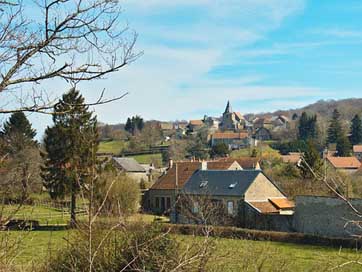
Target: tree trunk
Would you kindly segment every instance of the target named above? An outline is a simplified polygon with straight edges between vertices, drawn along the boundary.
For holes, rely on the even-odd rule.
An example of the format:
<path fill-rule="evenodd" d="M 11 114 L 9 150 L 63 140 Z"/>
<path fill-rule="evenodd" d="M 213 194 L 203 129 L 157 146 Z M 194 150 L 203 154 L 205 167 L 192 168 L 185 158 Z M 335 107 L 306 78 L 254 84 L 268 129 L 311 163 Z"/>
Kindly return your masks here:
<path fill-rule="evenodd" d="M 70 227 L 74 228 L 75 226 L 76 228 L 76 195 L 75 184 L 72 185 L 71 194 L 71 199 L 70 214 L 71 212 Z"/>

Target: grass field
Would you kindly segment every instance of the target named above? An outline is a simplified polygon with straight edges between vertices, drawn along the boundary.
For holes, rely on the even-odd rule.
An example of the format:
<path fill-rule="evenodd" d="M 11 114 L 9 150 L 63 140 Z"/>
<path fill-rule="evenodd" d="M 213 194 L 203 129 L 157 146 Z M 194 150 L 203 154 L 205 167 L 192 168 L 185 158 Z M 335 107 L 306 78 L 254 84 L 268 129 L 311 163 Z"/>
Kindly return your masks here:
<path fill-rule="evenodd" d="M 11 206 L 8 205 L 4 206 L 1 214 L 5 217 L 9 215 L 14 219 L 31 220 L 38 220 L 40 225 L 64 225 L 69 224 L 70 219 L 70 215 L 68 211 L 64 210 L 57 209 L 49 207 L 39 206 L 30 206 L 26 205 L 17 210 L 18 206 Z M 85 216 L 79 215 L 78 216 L 80 219 Z M 14 214 L 15 210 L 17 212 Z"/>
<path fill-rule="evenodd" d="M 162 164 L 162 155 L 161 153 L 157 153 L 155 154 L 151 154 L 135 155 L 130 157 L 132 157 L 138 162 L 141 164 L 149 164 L 152 162 L 156 162 L 160 167 Z"/>
<path fill-rule="evenodd" d="M 126 144 L 124 141 L 120 140 L 114 140 L 112 141 L 104 141 L 100 142 L 98 150 L 99 153 L 106 153 L 118 155 L 126 148 Z"/>
<path fill-rule="evenodd" d="M 298 245 L 292 244 L 263 241 L 235 240 L 231 239 L 214 239 L 216 246 L 216 250 L 209 264 L 209 271 L 317 271 L 327 271 L 350 260 L 359 260 L 361 255 L 351 250 L 342 250 L 324 247 Z M 14 258 L 15 264 L 23 266 L 32 264 L 38 264 L 46 259 L 49 254 L 53 254 L 57 251 L 67 247 L 67 240 L 72 236 L 72 231 L 35 231 L 27 232 L 11 231 L 13 232 L 0 233 L 1 236 L 8 235 L 12 239 L 20 241 L 18 250 L 19 254 Z M 361 271 L 362 265 L 351 264 L 335 270 L 338 271 Z M 177 238 L 185 244 L 190 243 L 194 237 L 177 235 Z"/>

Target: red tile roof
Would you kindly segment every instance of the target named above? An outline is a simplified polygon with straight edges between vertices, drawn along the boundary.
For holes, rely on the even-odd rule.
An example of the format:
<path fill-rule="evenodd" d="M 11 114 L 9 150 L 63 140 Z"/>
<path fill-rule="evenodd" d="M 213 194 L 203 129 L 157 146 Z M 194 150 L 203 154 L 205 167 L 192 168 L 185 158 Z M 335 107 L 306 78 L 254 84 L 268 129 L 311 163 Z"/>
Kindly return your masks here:
<path fill-rule="evenodd" d="M 286 198 L 270 198 L 269 200 L 276 208 L 281 209 L 293 209 L 295 207 L 295 203 L 293 201 L 289 200 Z"/>
<path fill-rule="evenodd" d="M 202 126 L 204 124 L 202 120 L 190 120 L 190 125 L 198 126 Z"/>
<path fill-rule="evenodd" d="M 328 156 L 327 159 L 331 164 L 334 167 L 338 169 L 358 169 L 361 165 L 361 164 L 356 157 L 332 157 Z"/>
<path fill-rule="evenodd" d="M 354 145 L 353 148 L 353 152 L 358 153 L 362 153 L 362 145 Z"/>
<path fill-rule="evenodd" d="M 279 213 L 279 211 L 273 204 L 268 201 L 248 201 L 247 203 L 259 212 L 263 214 L 274 213 Z"/>
<path fill-rule="evenodd" d="M 212 135 L 213 140 L 214 139 L 244 139 L 248 137 L 248 133 L 246 132 L 237 132 L 239 133 L 232 132 L 217 132 Z"/>
<path fill-rule="evenodd" d="M 290 153 L 287 155 L 282 155 L 281 157 L 284 163 L 298 163 L 299 159 L 300 160 L 302 153 Z"/>

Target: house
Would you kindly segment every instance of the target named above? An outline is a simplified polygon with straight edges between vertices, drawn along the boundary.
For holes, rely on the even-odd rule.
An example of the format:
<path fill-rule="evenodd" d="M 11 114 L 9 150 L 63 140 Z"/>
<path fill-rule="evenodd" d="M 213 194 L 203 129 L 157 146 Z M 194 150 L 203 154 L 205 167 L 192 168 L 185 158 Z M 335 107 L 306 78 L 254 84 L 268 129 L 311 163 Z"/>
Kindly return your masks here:
<path fill-rule="evenodd" d="M 269 130 L 272 130 L 274 127 L 273 120 L 271 118 L 267 117 L 262 118 L 256 117 L 258 118 L 254 119 L 253 124 L 254 130 L 258 130 L 260 128 L 265 128 Z"/>
<path fill-rule="evenodd" d="M 290 122 L 289 118 L 283 115 L 278 115 L 280 116 L 275 116 L 271 117 L 271 121 L 274 127 L 274 129 L 288 129 L 290 126 Z"/>
<path fill-rule="evenodd" d="M 145 209 L 159 214 L 168 213 L 174 206 L 178 193 L 183 187 L 194 172 L 200 169 L 229 170 L 256 169 L 260 169 L 259 162 L 254 158 L 248 158 L 236 159 L 226 158 L 221 160 L 200 162 L 198 161 L 184 161 L 174 162 L 170 161 L 169 167 L 165 174 L 160 177 L 153 185 L 148 192 L 147 198 L 148 198 Z"/>
<path fill-rule="evenodd" d="M 208 127 L 209 130 L 213 130 L 214 131 L 218 130 L 220 125 L 220 121 L 219 118 L 214 117 L 210 117 L 205 115 L 203 120 L 204 124 Z"/>
<path fill-rule="evenodd" d="M 353 153 L 356 158 L 360 161 L 362 161 L 362 145 L 354 145 L 353 148 Z"/>
<path fill-rule="evenodd" d="M 116 169 L 127 174 L 130 177 L 139 183 L 142 179 L 146 181 L 149 180 L 150 175 L 147 173 L 146 169 L 139 164 L 134 158 L 126 157 L 112 157 L 112 162 Z"/>
<path fill-rule="evenodd" d="M 249 144 L 249 136 L 248 132 L 214 132 L 216 133 L 210 135 L 211 146 L 214 146 L 220 143 L 224 143 L 229 146 L 229 148 L 233 149 L 237 149 L 248 146 Z"/>
<path fill-rule="evenodd" d="M 187 128 L 189 133 L 194 133 L 196 132 L 205 126 L 204 122 L 202 121 L 204 120 L 190 120 Z"/>
<path fill-rule="evenodd" d="M 281 155 L 282 160 L 284 163 L 297 164 L 300 162 L 301 158 L 303 155 L 303 153 L 297 152 L 289 152 L 288 155 Z"/>
<path fill-rule="evenodd" d="M 336 170 L 339 171 L 351 174 L 352 173 L 356 172 L 361 166 L 361 162 L 355 157 L 337 157 L 327 156 L 327 158 L 326 158 L 329 165 Z"/>
<path fill-rule="evenodd" d="M 259 128 L 258 128 L 254 134 L 254 138 L 259 141 L 267 141 L 272 139 L 272 136 L 270 132 L 267 128 L 263 127 Z"/>
<path fill-rule="evenodd" d="M 172 218 L 178 223 L 191 223 L 230 224 L 263 229 L 278 230 L 290 228 L 294 206 L 294 203 L 288 200 L 281 190 L 260 170 L 208 170 L 195 171 L 183 188 L 181 197 L 180 206 Z M 280 215 L 287 216 L 281 219 Z M 261 222 L 256 224 L 256 220 Z M 273 215 L 279 216 L 273 218 Z M 211 223 L 209 220 L 215 220 Z M 217 216 L 213 216 L 212 212 Z"/>
<path fill-rule="evenodd" d="M 228 101 L 224 112 L 221 119 L 220 128 L 223 131 L 229 131 L 227 130 L 235 131 L 244 130 L 245 128 L 245 120 L 243 116 L 238 112 L 233 112 L 231 106 L 230 102 Z"/>

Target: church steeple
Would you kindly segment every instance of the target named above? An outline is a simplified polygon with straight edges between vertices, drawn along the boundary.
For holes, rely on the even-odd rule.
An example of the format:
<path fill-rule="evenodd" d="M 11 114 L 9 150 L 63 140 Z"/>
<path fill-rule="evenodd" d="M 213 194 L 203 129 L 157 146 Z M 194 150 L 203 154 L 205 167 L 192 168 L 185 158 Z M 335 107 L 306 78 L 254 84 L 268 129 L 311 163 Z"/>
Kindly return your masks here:
<path fill-rule="evenodd" d="M 224 114 L 228 113 L 232 113 L 232 109 L 229 101 L 228 101 L 226 106 Z"/>

